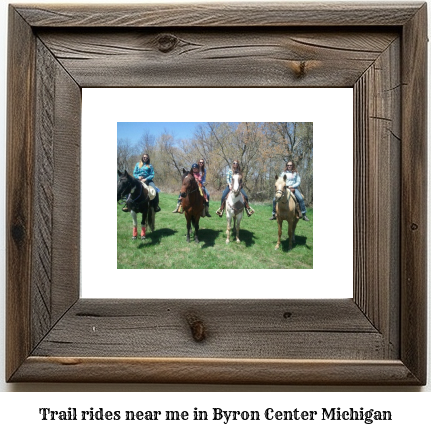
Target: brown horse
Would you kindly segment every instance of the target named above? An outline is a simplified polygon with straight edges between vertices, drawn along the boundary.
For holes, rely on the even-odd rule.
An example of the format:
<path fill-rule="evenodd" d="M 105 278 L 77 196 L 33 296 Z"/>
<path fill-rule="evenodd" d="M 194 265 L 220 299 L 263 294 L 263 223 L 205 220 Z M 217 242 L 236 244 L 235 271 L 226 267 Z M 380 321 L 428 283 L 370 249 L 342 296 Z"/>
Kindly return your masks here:
<path fill-rule="evenodd" d="M 199 221 L 204 209 L 204 198 L 201 193 L 198 183 L 193 174 L 192 170 L 188 172 L 183 168 L 182 184 L 180 193 L 182 200 L 182 206 L 187 223 L 187 242 L 190 242 L 191 229 L 192 223 L 195 230 L 194 235 L 194 239 L 196 243 L 199 243 L 198 235 L 199 225 Z"/>
<path fill-rule="evenodd" d="M 277 250 L 280 246 L 282 231 L 282 226 L 283 220 L 287 220 L 288 224 L 289 250 L 291 250 L 295 239 L 295 230 L 298 219 L 295 212 L 296 203 L 290 188 L 286 186 L 286 175 L 279 178 L 276 174 L 275 191 L 276 211 L 276 215 L 278 226 L 278 240 L 275 249 Z"/>

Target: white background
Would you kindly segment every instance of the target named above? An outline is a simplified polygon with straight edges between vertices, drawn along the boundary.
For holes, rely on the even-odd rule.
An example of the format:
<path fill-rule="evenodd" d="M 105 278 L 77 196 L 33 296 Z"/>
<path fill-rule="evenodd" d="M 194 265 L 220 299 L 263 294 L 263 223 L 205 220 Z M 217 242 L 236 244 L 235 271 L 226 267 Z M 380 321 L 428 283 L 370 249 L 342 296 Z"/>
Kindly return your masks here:
<path fill-rule="evenodd" d="M 352 298 L 353 286 L 353 89 L 183 89 L 154 89 L 83 89 L 82 206 L 86 210 L 82 212 L 82 297 L 90 298 L 258 298 Z M 211 270 L 211 275 L 205 274 L 205 290 L 196 284 L 178 287 L 177 281 L 186 277 L 196 278 L 196 270 L 163 270 L 163 283 L 160 282 L 160 269 L 117 270 L 116 228 L 117 224 L 114 175 L 116 167 L 117 123 L 125 121 L 313 121 L 314 204 L 313 209 L 313 269 L 291 270 Z M 97 200 L 111 206 L 111 210 L 96 214 L 91 211 L 95 191 L 87 185 L 94 181 L 95 164 L 103 167 L 105 188 L 97 192 Z M 223 276 L 247 279 L 247 289 L 242 283 L 236 288 L 219 281 Z M 338 199 L 338 206 L 333 200 L 331 210 L 327 206 L 329 185 Z M 274 241 L 270 247 L 274 249 L 277 239 L 277 228 L 274 223 Z M 202 229 L 211 224 L 211 219 L 204 219 L 201 225 Z M 283 240 L 287 235 L 287 224 L 283 232 Z M 166 111 L 166 100 L 169 100 L 170 110 Z M 336 170 L 327 170 L 328 166 L 337 166 Z M 332 234 L 332 228 L 336 234 L 337 241 Z M 179 240 L 186 240 L 179 234 Z M 286 262 L 290 258 L 286 252 Z M 138 279 L 146 280 L 139 284 Z"/>
<path fill-rule="evenodd" d="M 60 430 L 65 429 L 76 430 L 77 423 L 43 422 L 38 419 L 38 407 L 49 407 L 56 409 L 102 407 L 109 409 L 154 409 L 163 410 L 172 409 L 192 411 L 194 407 L 205 409 L 220 407 L 226 410 L 263 409 L 269 406 L 283 410 L 294 408 L 317 409 L 328 406 L 361 408 L 390 409 L 396 414 L 393 422 L 374 424 L 379 429 L 395 429 L 399 426 L 420 430 L 428 429 L 430 421 L 429 410 L 431 403 L 431 385 L 422 388 L 386 387 L 323 387 L 231 386 L 189 385 L 176 386 L 170 385 L 159 385 L 65 384 L 8 384 L 0 376 L 0 426 L 5 430 L 22 427 L 46 431 L 47 429 Z M 7 2 L 1 2 L 0 9 L 0 149 L 0 171 L 2 175 L 1 184 L 5 183 L 6 42 L 7 28 Z M 281 422 L 271 424 L 272 427 L 299 429 L 359 429 L 368 426 L 361 423 L 307 422 L 293 424 Z M 152 428 L 166 426 L 165 422 L 150 425 L 139 423 L 118 424 L 114 422 L 84 423 L 80 422 L 81 429 L 113 428 L 122 430 Z M 224 425 L 216 422 L 207 422 L 205 428 L 234 426 L 238 429 L 270 427 L 267 423 L 260 422 L 256 425 L 249 422 Z M 0 321 L 0 369 L 4 371 L 4 317 Z M 5 266 L 5 237 L 3 228 L 0 234 L 0 262 L 3 275 Z M 0 215 L 1 226 L 4 226 L 4 210 L 5 188 L 0 187 L 0 204 L 2 208 Z M 4 316 L 5 311 L 4 296 L 4 277 L 1 278 L 0 315 Z M 174 424 L 176 428 L 191 427 L 191 421 L 186 423 Z M 13 3 L 28 3 L 17 0 Z M 180 395 L 173 391 L 184 391 Z M 192 391 L 203 391 L 196 394 Z M 246 394 L 242 391 L 253 391 Z M 122 390 L 122 394 L 114 393 Z M 76 3 L 71 0 L 67 3 Z M 85 393 L 73 393 L 78 391 Z"/>

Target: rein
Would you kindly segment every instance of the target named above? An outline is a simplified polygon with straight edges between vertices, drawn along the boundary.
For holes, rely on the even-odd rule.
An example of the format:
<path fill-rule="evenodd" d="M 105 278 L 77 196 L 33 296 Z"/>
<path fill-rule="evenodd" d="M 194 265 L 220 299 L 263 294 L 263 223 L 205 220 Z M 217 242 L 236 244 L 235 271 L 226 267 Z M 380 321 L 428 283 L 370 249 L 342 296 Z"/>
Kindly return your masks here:
<path fill-rule="evenodd" d="M 199 184 L 198 186 L 196 179 L 195 181 L 197 186 L 196 189 L 195 189 L 191 191 L 186 191 L 186 196 L 187 196 L 197 191 L 198 189 L 199 191 Z M 186 178 L 190 175 L 188 175 L 184 178 Z M 193 178 L 195 177 L 191 178 L 191 180 L 195 179 Z M 191 182 L 192 181 L 188 182 L 191 183 Z"/>
<path fill-rule="evenodd" d="M 286 191 L 288 187 L 286 185 L 283 187 L 283 191 L 278 190 L 274 193 L 277 195 L 279 193 L 281 193 L 281 196 L 279 202 L 284 203 L 288 203 L 290 199 L 291 195 L 291 193 L 290 188 L 289 191 L 290 191 L 289 196 L 286 201 L 282 202 L 283 197 L 286 196 L 285 191 Z"/>
<path fill-rule="evenodd" d="M 140 181 L 139 180 L 140 191 L 139 195 L 134 199 L 132 199 L 132 193 L 129 193 L 128 197 L 126 201 L 126 202 L 130 200 L 133 204 L 134 203 L 141 197 L 144 187 Z M 141 202 L 144 203 L 148 200 L 149 196 L 147 194 L 147 197 Z"/>

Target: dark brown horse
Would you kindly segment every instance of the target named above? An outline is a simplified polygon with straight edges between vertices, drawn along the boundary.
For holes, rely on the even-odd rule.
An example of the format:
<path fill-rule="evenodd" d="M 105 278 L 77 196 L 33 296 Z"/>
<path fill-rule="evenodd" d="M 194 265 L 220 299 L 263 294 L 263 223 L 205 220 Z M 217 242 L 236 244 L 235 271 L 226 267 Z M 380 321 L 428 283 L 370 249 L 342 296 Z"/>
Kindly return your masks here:
<path fill-rule="evenodd" d="M 188 172 L 183 168 L 182 184 L 180 193 L 182 200 L 182 206 L 187 223 L 187 242 L 190 242 L 191 228 L 192 224 L 195 230 L 194 235 L 194 239 L 196 243 L 199 243 L 198 235 L 199 225 L 199 221 L 204 208 L 204 198 L 201 193 L 198 183 L 193 174 L 192 170 Z"/>
<path fill-rule="evenodd" d="M 155 222 L 155 211 L 153 205 L 151 205 L 147 190 L 140 181 L 136 179 L 126 171 L 123 173 L 118 170 L 117 197 L 117 202 L 122 198 L 127 197 L 126 205 L 133 219 L 133 234 L 132 239 L 137 239 L 137 213 L 142 213 L 141 228 L 141 238 L 143 241 L 146 237 L 146 227 L 149 226 L 152 232 L 154 230 Z"/>

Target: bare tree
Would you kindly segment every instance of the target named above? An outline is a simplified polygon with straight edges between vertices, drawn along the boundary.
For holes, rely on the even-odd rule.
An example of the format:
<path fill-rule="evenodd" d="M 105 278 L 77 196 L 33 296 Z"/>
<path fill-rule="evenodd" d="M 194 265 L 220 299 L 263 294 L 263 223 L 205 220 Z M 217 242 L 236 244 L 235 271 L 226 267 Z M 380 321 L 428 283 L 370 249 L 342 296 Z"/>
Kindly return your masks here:
<path fill-rule="evenodd" d="M 134 155 L 135 157 L 136 150 L 135 146 L 133 146 L 129 139 L 117 139 L 117 169 L 121 171 L 128 170 L 132 170 Z"/>
<path fill-rule="evenodd" d="M 313 195 L 313 123 L 276 122 L 270 123 L 248 122 L 208 122 L 197 126 L 192 138 L 176 138 L 173 133 L 166 131 L 156 137 L 145 131 L 136 146 L 132 145 L 128 139 L 120 139 L 117 143 L 117 164 L 120 169 L 131 168 L 144 152 L 149 153 L 156 172 L 156 183 L 170 190 L 177 190 L 183 166 L 187 168 L 202 158 L 205 160 L 207 172 L 207 186 L 211 193 L 224 189 L 226 182 L 226 174 L 234 159 L 238 159 L 242 167 L 246 189 L 251 199 L 265 200 L 272 198 L 274 174 L 278 174 L 284 169 L 286 161 L 293 159 L 301 176 L 301 189 L 308 205 L 312 205 Z"/>

